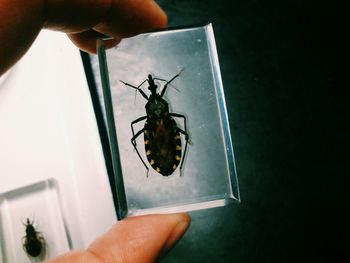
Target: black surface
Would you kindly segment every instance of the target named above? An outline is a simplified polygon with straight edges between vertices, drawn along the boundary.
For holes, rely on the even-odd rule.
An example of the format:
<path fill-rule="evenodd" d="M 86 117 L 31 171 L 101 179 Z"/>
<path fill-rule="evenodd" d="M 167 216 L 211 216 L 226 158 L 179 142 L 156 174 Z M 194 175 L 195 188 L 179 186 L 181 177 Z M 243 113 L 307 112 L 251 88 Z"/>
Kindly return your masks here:
<path fill-rule="evenodd" d="M 349 206 L 346 202 L 347 185 L 344 181 L 347 158 L 344 141 L 348 133 L 344 128 L 347 118 L 345 113 L 346 97 L 339 96 L 341 84 L 337 76 L 336 66 L 343 55 L 341 47 L 344 30 L 339 35 L 341 15 L 335 2 L 282 1 L 212 1 L 158 0 L 159 4 L 167 11 L 170 27 L 212 21 L 215 33 L 235 151 L 242 200 L 242 204 L 190 213 L 193 219 L 191 228 L 174 250 L 169 253 L 163 262 L 297 262 L 350 262 L 346 248 L 349 243 L 348 227 L 345 212 Z"/>

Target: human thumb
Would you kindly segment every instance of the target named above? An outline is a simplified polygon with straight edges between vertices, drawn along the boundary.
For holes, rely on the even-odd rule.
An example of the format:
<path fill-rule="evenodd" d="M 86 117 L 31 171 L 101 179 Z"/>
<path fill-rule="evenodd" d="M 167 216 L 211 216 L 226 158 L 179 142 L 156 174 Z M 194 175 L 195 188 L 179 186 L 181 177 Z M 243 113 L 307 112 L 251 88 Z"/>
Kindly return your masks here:
<path fill-rule="evenodd" d="M 148 263 L 155 262 L 163 254 L 176 244 L 188 228 L 190 223 L 190 218 L 188 214 L 184 213 L 180 214 L 158 215 L 151 215 L 127 218 L 118 222 L 114 227 L 103 236 L 94 242 L 87 250 L 93 254 L 103 262 L 118 263 L 131 263 L 139 262 Z"/>

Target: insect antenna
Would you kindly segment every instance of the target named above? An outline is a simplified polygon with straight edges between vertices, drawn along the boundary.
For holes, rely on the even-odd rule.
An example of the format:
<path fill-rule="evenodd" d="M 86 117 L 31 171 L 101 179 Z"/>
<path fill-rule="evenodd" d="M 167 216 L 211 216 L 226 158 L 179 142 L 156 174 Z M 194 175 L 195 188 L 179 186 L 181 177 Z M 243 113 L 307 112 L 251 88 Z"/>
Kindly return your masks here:
<path fill-rule="evenodd" d="M 181 91 L 174 86 L 175 85 L 170 84 L 170 87 L 174 89 L 175 90 L 180 93 Z"/>
<path fill-rule="evenodd" d="M 180 90 L 175 87 L 175 86 L 170 83 L 167 85 L 172 88 L 178 92 L 180 93 Z M 154 80 L 157 80 L 167 82 L 167 80 L 159 78 L 154 78 Z"/>
<path fill-rule="evenodd" d="M 121 80 L 119 81 L 121 82 L 125 85 L 130 87 L 136 90 L 136 92 L 139 91 L 143 97 L 147 100 L 148 100 L 148 96 L 144 93 L 144 91 L 139 88 L 147 81 L 147 79 L 145 80 L 138 86 L 137 87 L 125 82 Z"/>
<path fill-rule="evenodd" d="M 179 76 L 183 70 L 182 68 L 179 73 L 174 76 L 174 77 L 167 81 L 163 87 L 162 92 L 161 90 L 160 96 L 163 97 L 163 94 L 164 96 L 166 90 L 168 86 L 169 85 L 170 85 L 172 81 L 178 77 L 179 77 Z"/>

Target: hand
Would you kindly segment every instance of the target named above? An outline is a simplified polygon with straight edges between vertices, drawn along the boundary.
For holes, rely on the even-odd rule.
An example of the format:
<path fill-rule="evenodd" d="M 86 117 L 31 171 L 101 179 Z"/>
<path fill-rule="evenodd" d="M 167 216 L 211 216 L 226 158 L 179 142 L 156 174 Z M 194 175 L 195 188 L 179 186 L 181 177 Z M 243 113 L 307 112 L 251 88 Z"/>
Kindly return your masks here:
<path fill-rule="evenodd" d="M 114 37 L 106 43 L 107 48 L 116 45 L 122 38 L 131 36 L 152 29 L 164 27 L 167 21 L 166 15 L 153 0 L 33 0 L 29 1 L 15 0 L 0 0 L 0 38 L 1 42 L 0 53 L 0 76 L 11 67 L 29 48 L 42 28 L 57 30 L 67 33 L 70 39 L 81 49 L 92 53 L 96 52 L 95 42 L 97 37 L 102 34 Z M 188 227 L 190 219 L 187 214 L 175 214 L 173 215 L 153 215 L 125 219 L 119 222 L 106 234 L 96 241 L 85 251 L 78 251 L 69 253 L 49 261 L 50 263 L 61 262 L 75 262 L 96 263 L 101 262 L 117 263 L 140 262 L 154 262 L 171 247 L 175 244 Z"/>
<path fill-rule="evenodd" d="M 94 53 L 96 52 L 95 44 L 96 36 L 103 34 L 114 38 L 106 43 L 106 47 L 111 47 L 119 43 L 122 38 L 131 36 L 152 29 L 164 27 L 167 21 L 166 15 L 153 0 L 44 0 L 32 0 L 28 1 L 18 0 L 0 0 L 0 38 L 1 42 L 0 51 L 0 76 L 20 58 L 28 49 L 42 28 L 57 30 L 67 33 L 69 37 L 80 49 Z"/>
<path fill-rule="evenodd" d="M 170 215 L 152 215 L 129 218 L 120 221 L 108 232 L 94 242 L 87 250 L 71 252 L 48 261 L 45 263 L 137 263 L 148 263 L 155 262 L 160 259 L 170 248 L 174 246 L 188 228 L 190 221 L 188 214 L 172 214 Z"/>

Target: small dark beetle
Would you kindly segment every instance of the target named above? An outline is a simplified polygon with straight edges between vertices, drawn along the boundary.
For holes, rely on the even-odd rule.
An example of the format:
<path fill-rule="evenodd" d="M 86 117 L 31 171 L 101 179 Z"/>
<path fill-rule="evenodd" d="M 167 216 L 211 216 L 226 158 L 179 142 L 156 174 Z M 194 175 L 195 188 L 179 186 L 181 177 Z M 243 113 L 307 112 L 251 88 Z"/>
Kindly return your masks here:
<path fill-rule="evenodd" d="M 168 86 L 173 80 L 179 76 L 180 72 L 168 81 L 160 78 L 154 78 L 149 74 L 147 79 L 137 86 L 136 86 L 120 81 L 124 84 L 137 90 L 147 101 L 145 106 L 146 112 L 146 116 L 142 116 L 131 122 L 132 137 L 131 142 L 139 157 L 147 170 L 147 177 L 149 169 L 137 149 L 136 140 L 138 136 L 144 133 L 145 152 L 149 163 L 153 169 L 164 176 L 170 176 L 180 164 L 180 175 L 187 148 L 189 137 L 186 126 L 186 118 L 184 115 L 175 113 L 170 113 L 168 103 L 162 98 Z M 146 120 L 143 128 L 135 134 L 133 125 L 144 120 Z M 152 94 L 148 97 L 140 88 L 147 80 L 149 87 L 148 88 Z M 185 131 L 178 127 L 173 117 L 183 118 Z M 154 81 L 155 80 L 165 81 L 165 83 L 161 92 L 157 94 L 157 86 Z M 182 149 L 180 133 L 184 135 L 186 141 L 182 157 Z"/>
<path fill-rule="evenodd" d="M 26 253 L 30 256 L 33 257 L 37 257 L 41 254 L 44 249 L 45 243 L 45 241 L 41 233 L 36 231 L 36 230 L 33 225 L 33 220 L 31 223 L 28 217 L 25 224 L 24 224 L 26 228 L 25 230 L 26 234 L 23 238 L 23 248 Z"/>

